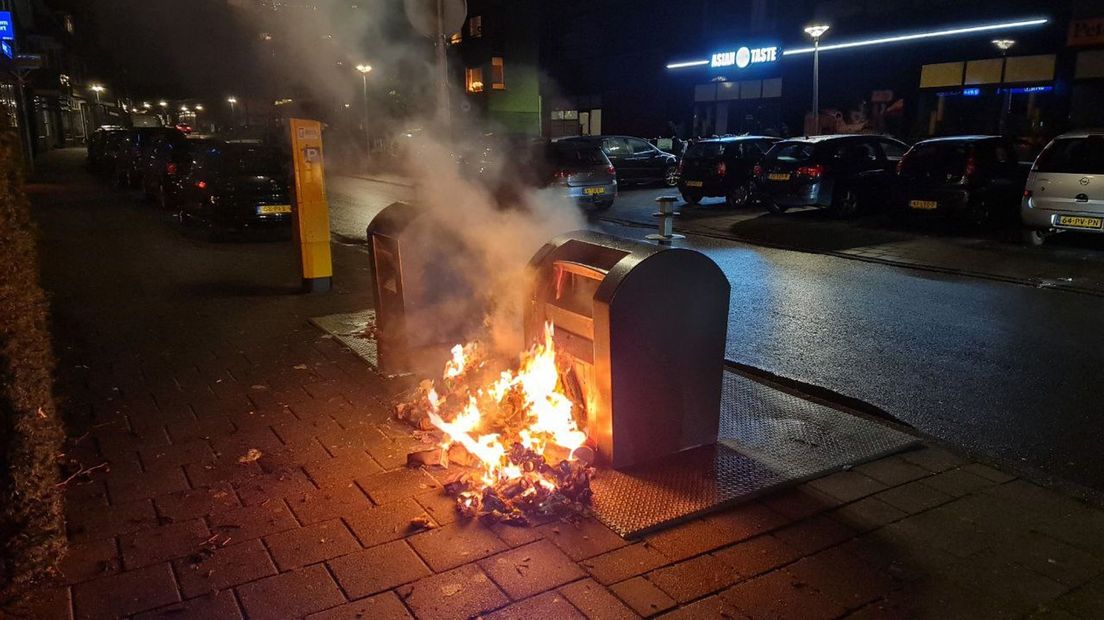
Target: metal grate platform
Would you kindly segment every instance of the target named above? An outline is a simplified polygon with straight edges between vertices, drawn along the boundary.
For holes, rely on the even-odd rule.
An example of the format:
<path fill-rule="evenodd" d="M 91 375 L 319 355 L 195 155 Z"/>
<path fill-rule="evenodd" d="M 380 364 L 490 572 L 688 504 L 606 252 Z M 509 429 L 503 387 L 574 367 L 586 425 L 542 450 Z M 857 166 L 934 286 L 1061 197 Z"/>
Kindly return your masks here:
<path fill-rule="evenodd" d="M 376 323 L 376 310 L 366 310 L 356 313 L 333 315 L 309 319 L 313 324 L 342 342 L 378 371 L 379 365 L 377 341 L 374 337 L 365 335 Z"/>
<path fill-rule="evenodd" d="M 636 537 L 713 511 L 750 500 L 775 490 L 907 449 L 918 443 L 918 438 L 873 421 L 801 398 L 728 370 L 725 374 L 723 389 L 720 440 L 717 445 L 695 449 L 628 471 L 601 470 L 592 482 L 595 516 L 623 537 Z"/>

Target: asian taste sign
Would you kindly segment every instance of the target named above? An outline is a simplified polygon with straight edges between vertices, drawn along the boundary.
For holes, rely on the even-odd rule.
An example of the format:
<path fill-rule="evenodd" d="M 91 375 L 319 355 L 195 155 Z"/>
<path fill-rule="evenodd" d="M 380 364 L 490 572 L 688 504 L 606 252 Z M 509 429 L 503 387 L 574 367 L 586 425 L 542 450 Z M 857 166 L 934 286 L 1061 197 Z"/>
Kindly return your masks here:
<path fill-rule="evenodd" d="M 779 60 L 779 48 L 775 46 L 751 48 L 745 46 L 733 51 L 726 51 L 714 53 L 711 59 L 710 66 L 714 68 L 721 68 L 734 66 L 740 69 L 745 69 L 752 65 L 773 63 Z"/>

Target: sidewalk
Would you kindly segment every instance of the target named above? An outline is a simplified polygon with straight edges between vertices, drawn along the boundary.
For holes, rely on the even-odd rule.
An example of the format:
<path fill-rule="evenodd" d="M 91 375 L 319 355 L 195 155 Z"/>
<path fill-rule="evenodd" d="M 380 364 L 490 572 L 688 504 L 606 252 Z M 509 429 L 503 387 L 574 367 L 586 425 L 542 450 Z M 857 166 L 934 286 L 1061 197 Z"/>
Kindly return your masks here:
<path fill-rule="evenodd" d="M 628 618 L 663 615 L 672 618 L 885 618 L 1100 617 L 1104 612 L 1104 512 L 934 446 L 888 458 L 635 541 L 624 541 L 593 520 L 524 529 L 459 521 L 440 488 L 441 472 L 406 469 L 407 430 L 388 421 L 390 398 L 405 386 L 379 378 L 353 354 L 306 323 L 309 317 L 359 310 L 369 305 L 367 258 L 358 248 L 335 246 L 335 294 L 316 298 L 292 294 L 298 279 L 292 248 L 284 243 L 206 243 L 178 233 L 152 208 L 88 182 L 71 152 L 51 162 L 53 184 L 32 188 L 41 233 L 44 284 L 51 293 L 60 361 L 58 391 L 73 422 L 74 455 L 93 472 L 69 484 L 67 513 L 72 552 L 63 563 L 63 584 L 42 593 L 39 618 L 466 618 Z M 435 527 L 412 532 L 411 521 L 424 515 Z"/>

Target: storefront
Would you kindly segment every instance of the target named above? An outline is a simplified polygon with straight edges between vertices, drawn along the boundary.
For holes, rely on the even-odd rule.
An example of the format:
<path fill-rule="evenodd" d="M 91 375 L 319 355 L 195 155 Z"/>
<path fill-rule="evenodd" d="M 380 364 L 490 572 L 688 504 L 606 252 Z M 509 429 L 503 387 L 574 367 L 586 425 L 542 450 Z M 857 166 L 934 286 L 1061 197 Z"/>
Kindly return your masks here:
<path fill-rule="evenodd" d="M 781 74 L 782 49 L 779 45 L 769 42 L 758 42 L 751 44 L 739 44 L 727 49 L 712 52 L 707 60 L 671 63 L 668 69 L 687 69 L 685 81 L 692 80 L 693 106 L 692 135 L 701 136 L 750 133 L 780 132 L 782 123 L 782 107 L 783 81 Z"/>
<path fill-rule="evenodd" d="M 1067 43 L 1074 57 L 1074 69 L 1070 100 L 1070 120 L 1074 128 L 1095 127 L 1104 126 L 1104 84 L 1104 17 L 1075 20 L 1071 23 Z"/>

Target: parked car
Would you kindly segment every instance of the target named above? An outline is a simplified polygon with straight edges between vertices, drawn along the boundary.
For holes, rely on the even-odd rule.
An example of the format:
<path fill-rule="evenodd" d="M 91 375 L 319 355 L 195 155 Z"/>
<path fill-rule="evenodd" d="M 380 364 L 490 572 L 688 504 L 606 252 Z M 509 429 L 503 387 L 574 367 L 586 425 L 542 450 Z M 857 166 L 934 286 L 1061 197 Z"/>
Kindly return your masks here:
<path fill-rule="evenodd" d="M 607 209 L 613 205 L 618 191 L 617 171 L 609 159 L 597 144 L 573 141 L 554 141 L 548 148 L 547 160 L 552 170 L 551 184 L 564 190 L 569 197 L 582 206 L 592 206 L 598 209 Z"/>
<path fill-rule="evenodd" d="M 899 162 L 898 169 L 900 196 L 898 203 L 908 212 L 938 214 L 954 217 L 981 225 L 993 219 L 1010 219 L 1015 215 L 1027 176 L 1027 169 L 1017 161 L 1015 145 L 1008 139 L 997 136 L 959 136 L 926 140 L 915 144 Z"/>
<path fill-rule="evenodd" d="M 98 128 L 92 132 L 87 142 L 87 150 L 86 161 L 87 169 L 94 174 L 104 174 L 103 164 L 107 147 L 108 139 L 111 136 L 118 136 L 126 133 L 126 127 L 111 125 L 106 125 Z"/>
<path fill-rule="evenodd" d="M 271 146 L 255 144 L 230 144 L 218 142 L 194 149 L 190 167 L 181 180 L 175 203 L 179 219 L 184 223 L 196 223 L 207 227 L 215 238 L 228 231 L 289 226 L 292 220 L 292 208 L 290 192 L 290 156 L 281 149 Z"/>
<path fill-rule="evenodd" d="M 734 208 L 746 204 L 751 196 L 755 168 L 778 139 L 760 136 L 743 136 L 739 137 L 702 140 L 690 146 L 680 162 L 678 187 L 683 198 L 688 204 L 697 204 L 705 197 L 724 197 L 728 206 Z"/>
<path fill-rule="evenodd" d="M 113 183 L 117 182 L 116 172 L 118 167 L 118 162 L 126 156 L 130 147 L 129 130 L 123 130 L 110 132 L 105 135 L 102 150 L 98 156 L 95 171 L 97 175 Z"/>
<path fill-rule="evenodd" d="M 187 174 L 190 168 L 195 150 L 219 144 L 215 141 L 185 137 L 181 134 L 176 135 L 170 134 L 162 138 L 153 147 L 142 176 L 143 188 L 146 197 L 152 200 L 163 209 L 170 209 L 175 203 L 177 194 L 181 187 L 180 182 Z"/>
<path fill-rule="evenodd" d="M 776 143 L 756 170 L 756 189 L 768 209 L 780 214 L 789 208 L 810 206 L 829 210 L 839 217 L 848 217 L 864 209 L 891 202 L 896 178 L 896 166 L 908 148 L 904 143 L 892 138 L 873 135 L 831 135 L 786 140 Z"/>
<path fill-rule="evenodd" d="M 142 176 L 145 171 L 152 149 L 158 141 L 167 137 L 176 137 L 184 135 L 174 128 L 158 127 L 130 129 L 126 134 L 126 144 L 118 153 L 114 162 L 113 180 L 118 188 L 137 188 L 142 186 Z"/>
<path fill-rule="evenodd" d="M 1023 236 L 1025 243 L 1034 246 L 1042 245 L 1048 236 L 1057 232 L 1074 231 L 1097 233 L 1104 232 L 1104 132 L 1073 132 L 1057 137 L 1042 151 L 1031 170 L 1022 199 L 1021 214 L 1024 227 Z"/>
<path fill-rule="evenodd" d="M 560 138 L 557 142 L 575 141 L 598 145 L 609 159 L 617 171 L 617 179 L 619 183 L 662 183 L 670 188 L 678 185 L 678 158 L 673 154 L 660 150 L 643 139 L 625 136 L 578 136 L 580 137 Z"/>

